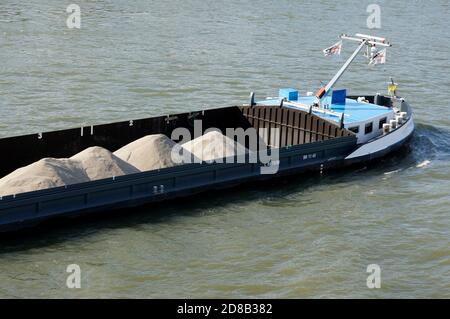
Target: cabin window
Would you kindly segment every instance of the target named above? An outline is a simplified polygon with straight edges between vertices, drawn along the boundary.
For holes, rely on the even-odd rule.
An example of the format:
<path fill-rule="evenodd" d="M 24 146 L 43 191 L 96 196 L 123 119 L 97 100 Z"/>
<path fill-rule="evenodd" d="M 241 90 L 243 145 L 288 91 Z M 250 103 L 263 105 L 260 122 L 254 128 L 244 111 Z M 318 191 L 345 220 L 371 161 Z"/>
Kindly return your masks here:
<path fill-rule="evenodd" d="M 356 127 L 349 127 L 351 128 L 347 129 L 355 133 L 356 134 L 360 133 L 359 132 L 359 126 L 354 126 Z"/>
<path fill-rule="evenodd" d="M 383 124 L 386 124 L 387 122 L 387 117 L 383 117 L 385 118 L 380 119 L 379 124 L 379 129 L 382 129 L 383 128 Z"/>
<path fill-rule="evenodd" d="M 365 134 L 369 134 L 372 133 L 373 129 L 373 122 L 369 122 L 371 123 L 367 123 L 365 126 Z"/>

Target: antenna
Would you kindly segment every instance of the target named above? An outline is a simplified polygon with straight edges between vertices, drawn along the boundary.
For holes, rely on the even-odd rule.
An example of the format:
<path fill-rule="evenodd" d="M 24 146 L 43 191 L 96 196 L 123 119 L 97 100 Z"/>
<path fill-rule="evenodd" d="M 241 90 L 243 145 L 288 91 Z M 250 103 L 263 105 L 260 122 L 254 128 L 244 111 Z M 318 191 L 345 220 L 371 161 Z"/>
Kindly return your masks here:
<path fill-rule="evenodd" d="M 341 39 L 353 41 L 358 42 L 367 41 L 367 43 L 372 45 L 372 44 L 381 46 L 386 47 L 391 47 L 392 45 L 384 38 L 367 35 L 358 33 L 356 33 L 353 37 L 346 34 L 342 34 L 340 37 Z"/>
<path fill-rule="evenodd" d="M 385 42 L 386 40 L 385 38 L 373 36 L 368 35 L 364 34 L 356 33 L 355 36 L 357 37 L 364 38 L 372 40 L 376 40 L 381 42 Z"/>

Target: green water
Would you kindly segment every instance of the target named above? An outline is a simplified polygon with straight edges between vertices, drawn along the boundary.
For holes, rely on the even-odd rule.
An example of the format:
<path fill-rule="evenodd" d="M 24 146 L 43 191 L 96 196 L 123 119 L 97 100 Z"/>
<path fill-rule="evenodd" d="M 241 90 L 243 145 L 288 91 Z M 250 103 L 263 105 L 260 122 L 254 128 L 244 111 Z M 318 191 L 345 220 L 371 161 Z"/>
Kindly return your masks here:
<path fill-rule="evenodd" d="M 76 222 L 20 238 L 1 240 L 0 245 L 0 297 L 285 297 L 289 298 L 350 297 L 450 297 L 450 95 L 448 18 L 450 13 L 448 1 L 377 1 L 381 8 L 381 30 L 369 30 L 366 25 L 368 1 L 207 1 L 203 0 L 163 1 L 75 1 L 81 8 L 81 29 L 67 29 L 66 4 L 59 1 L 30 1 L 2 0 L 0 11 L 0 133 L 2 137 L 221 106 L 244 103 L 252 90 L 260 97 L 273 96 L 280 87 L 297 87 L 301 92 L 313 91 L 330 78 L 355 45 L 346 44 L 342 60 L 324 59 L 320 50 L 336 42 L 338 33 L 374 33 L 388 38 L 394 45 L 388 52 L 387 65 L 369 69 L 361 55 L 339 84 L 357 94 L 384 92 L 390 75 L 399 83 L 399 92 L 414 108 L 417 127 L 410 149 L 371 167 L 315 176 L 301 177 L 197 197 L 182 203 L 170 203 L 124 212 L 124 216 Z M 81 289 L 67 289 L 66 266 L 75 263 L 81 267 Z M 381 289 L 367 289 L 366 266 L 377 263 L 381 268 Z"/>

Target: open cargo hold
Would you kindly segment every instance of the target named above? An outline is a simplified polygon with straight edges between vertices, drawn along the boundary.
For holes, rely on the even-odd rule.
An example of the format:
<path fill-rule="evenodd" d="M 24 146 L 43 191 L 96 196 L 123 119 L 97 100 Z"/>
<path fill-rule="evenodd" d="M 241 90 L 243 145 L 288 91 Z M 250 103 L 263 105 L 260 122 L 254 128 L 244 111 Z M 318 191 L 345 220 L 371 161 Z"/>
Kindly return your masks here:
<path fill-rule="evenodd" d="M 356 138 L 353 133 L 321 118 L 300 110 L 268 106 L 234 106 L 151 118 L 21 136 L 0 139 L 0 148 L 5 155 L 0 166 L 0 176 L 4 176 L 18 168 L 32 163 L 46 157 L 69 157 L 91 146 L 98 146 L 114 151 L 135 140 L 147 135 L 160 133 L 171 137 L 173 130 L 180 127 L 187 128 L 194 137 L 194 120 L 202 120 L 202 131 L 213 127 L 219 129 L 225 134 L 227 128 L 268 128 L 267 135 L 271 134 L 273 128 L 279 128 L 280 133 L 275 143 L 279 148 L 279 171 L 273 175 L 261 175 L 260 168 L 265 165 L 261 163 L 195 163 L 65 186 L 2 197 L 0 201 L 0 231 L 8 231 L 34 224 L 46 219 L 59 216 L 71 216 L 90 212 L 136 206 L 149 202 L 184 196 L 207 190 L 227 187 L 249 181 L 313 170 L 325 169 L 342 164 L 345 158 L 356 146 Z M 263 136 L 266 143 L 273 140 L 273 136 Z"/>

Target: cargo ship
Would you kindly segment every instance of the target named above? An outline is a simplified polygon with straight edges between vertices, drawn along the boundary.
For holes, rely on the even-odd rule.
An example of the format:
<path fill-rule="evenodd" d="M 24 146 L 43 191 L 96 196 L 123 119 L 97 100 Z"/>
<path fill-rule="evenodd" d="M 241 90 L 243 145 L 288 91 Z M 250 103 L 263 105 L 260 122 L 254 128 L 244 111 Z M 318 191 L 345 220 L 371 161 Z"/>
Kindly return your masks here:
<path fill-rule="evenodd" d="M 257 100 L 252 92 L 248 103 L 237 106 L 212 108 L 196 111 L 61 130 L 0 139 L 0 150 L 9 157 L 3 157 L 0 169 L 0 176 L 4 176 L 19 168 L 45 158 L 66 158 L 93 146 L 99 146 L 112 151 L 147 135 L 163 134 L 171 138 L 175 130 L 182 128 L 195 136 L 195 122 L 202 121 L 202 134 L 212 127 L 224 132 L 229 128 L 262 132 L 259 137 L 263 142 L 264 147 L 253 148 L 248 140 L 243 141 L 245 148 L 251 150 L 244 155 L 244 160 L 237 160 L 238 154 L 233 155 L 231 160 L 193 162 L 175 166 L 85 182 L 8 195 L 0 197 L 0 232 L 9 232 L 36 225 L 48 220 L 110 211 L 170 200 L 216 189 L 227 188 L 246 183 L 308 172 L 320 172 L 375 160 L 390 154 L 408 142 L 414 131 L 412 109 L 405 99 L 397 96 L 393 79 L 388 94 L 347 95 L 347 91 L 332 89 L 362 48 L 367 48 L 367 56 L 372 60 L 379 58 L 372 48 L 392 46 L 383 38 L 357 34 L 353 37 L 343 34 L 340 39 L 354 41 L 360 44 L 328 84 L 315 93 L 307 92 L 301 93 L 294 89 L 280 89 L 278 96 Z M 276 150 L 277 158 L 266 161 L 260 160 Z M 263 173 L 263 168 L 277 167 L 270 174 Z M 256 154 L 256 161 L 249 161 L 251 154 Z M 323 53 L 340 51 L 334 47 Z"/>

